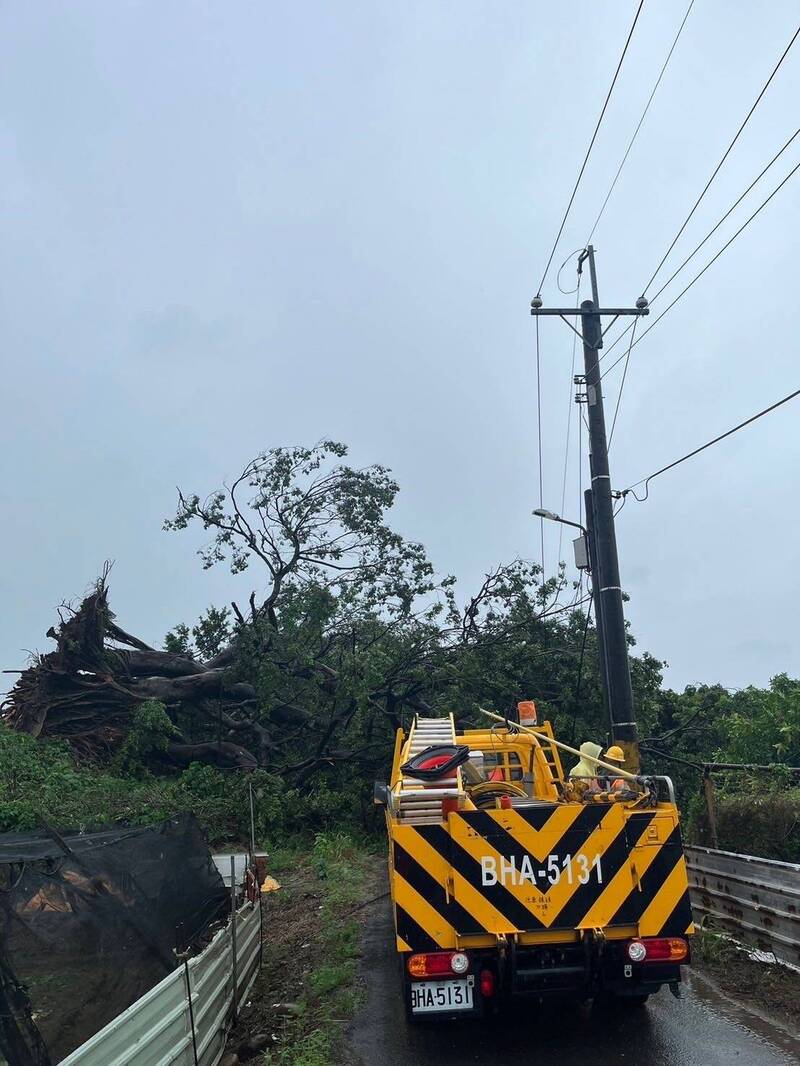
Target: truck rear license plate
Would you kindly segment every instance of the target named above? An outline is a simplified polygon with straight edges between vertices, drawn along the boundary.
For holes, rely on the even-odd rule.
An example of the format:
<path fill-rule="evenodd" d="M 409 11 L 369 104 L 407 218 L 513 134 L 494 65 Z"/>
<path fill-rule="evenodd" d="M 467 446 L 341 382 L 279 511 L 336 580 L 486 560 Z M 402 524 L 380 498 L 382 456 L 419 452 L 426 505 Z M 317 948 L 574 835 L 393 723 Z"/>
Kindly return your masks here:
<path fill-rule="evenodd" d="M 460 980 L 415 982 L 411 984 L 411 1008 L 413 1013 L 470 1010 L 473 1005 L 473 979 L 463 979 Z"/>

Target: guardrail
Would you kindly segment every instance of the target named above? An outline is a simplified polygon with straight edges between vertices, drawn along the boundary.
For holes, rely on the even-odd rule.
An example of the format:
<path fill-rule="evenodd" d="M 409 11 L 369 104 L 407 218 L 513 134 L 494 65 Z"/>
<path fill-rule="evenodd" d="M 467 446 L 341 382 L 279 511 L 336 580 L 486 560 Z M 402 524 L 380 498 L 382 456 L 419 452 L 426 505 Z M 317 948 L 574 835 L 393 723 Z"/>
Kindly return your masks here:
<path fill-rule="evenodd" d="M 778 960 L 796 965 L 800 965 L 800 864 L 788 863 L 700 847 L 685 847 L 692 905 L 699 924 L 708 924 L 726 931 L 739 940 L 764 951 L 773 953 Z"/>
<path fill-rule="evenodd" d="M 216 1066 L 222 1056 L 228 1031 L 233 1018 L 234 1004 L 245 1000 L 260 967 L 261 924 L 259 903 L 246 903 L 224 929 L 220 930 L 202 953 L 188 960 L 62 1061 L 60 1066 L 123 1066 L 134 1063 L 138 1066 Z"/>

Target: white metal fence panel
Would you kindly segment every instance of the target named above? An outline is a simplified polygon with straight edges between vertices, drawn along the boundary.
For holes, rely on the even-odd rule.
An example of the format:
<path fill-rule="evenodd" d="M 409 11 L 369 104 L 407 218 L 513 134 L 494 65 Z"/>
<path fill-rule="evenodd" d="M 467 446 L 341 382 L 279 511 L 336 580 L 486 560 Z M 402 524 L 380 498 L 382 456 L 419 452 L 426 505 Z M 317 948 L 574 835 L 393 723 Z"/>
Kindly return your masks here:
<path fill-rule="evenodd" d="M 252 986 L 259 971 L 261 962 L 261 932 L 260 913 L 257 909 L 256 916 L 260 921 L 250 920 L 250 916 L 240 911 L 237 917 L 237 967 L 239 1004 L 244 1001 Z"/>
<path fill-rule="evenodd" d="M 735 938 L 775 955 L 779 960 L 800 965 L 800 865 L 699 847 L 686 847 L 686 855 L 692 905 L 699 922 L 706 920 L 730 933 Z"/>
<path fill-rule="evenodd" d="M 242 885 L 244 881 L 249 858 L 248 853 L 217 853 L 212 856 L 213 861 L 225 884 L 229 889 L 231 885 L 231 858 L 234 858 L 234 872 L 237 885 Z"/>
<path fill-rule="evenodd" d="M 186 1000 L 184 972 L 181 967 L 169 975 L 105 1027 L 63 1060 L 63 1064 L 79 1063 L 86 1066 L 123 1066 L 151 1061 L 149 1054 L 152 1048 L 177 1049 L 191 1040 Z M 191 1052 L 189 1057 L 176 1056 L 170 1061 L 176 1064 L 191 1066 Z"/>
<path fill-rule="evenodd" d="M 61 1062 L 61 1066 L 195 1066 L 216 1066 L 222 1055 L 233 1012 L 234 980 L 232 936 L 234 927 L 230 924 L 220 931 L 202 953 L 188 961 L 188 976 L 194 1020 L 194 1042 L 188 998 L 186 967 L 182 965 Z M 260 907 L 247 902 L 235 915 L 237 948 L 236 985 L 241 1003 L 251 987 L 260 966 L 261 930 Z"/>
<path fill-rule="evenodd" d="M 233 970 L 231 932 L 229 928 L 218 935 L 201 955 L 189 961 L 189 968 L 199 1066 L 211 1066 L 219 1060 L 225 1040 L 225 1021 L 233 1001 Z"/>

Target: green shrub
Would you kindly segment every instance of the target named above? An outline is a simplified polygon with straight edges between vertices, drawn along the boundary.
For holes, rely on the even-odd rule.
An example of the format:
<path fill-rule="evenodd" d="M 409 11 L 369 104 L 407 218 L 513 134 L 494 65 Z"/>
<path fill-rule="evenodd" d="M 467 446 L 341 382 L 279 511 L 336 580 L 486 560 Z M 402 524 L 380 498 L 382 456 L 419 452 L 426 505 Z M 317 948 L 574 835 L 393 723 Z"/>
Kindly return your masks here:
<path fill-rule="evenodd" d="M 152 754 L 165 752 L 171 739 L 177 735 L 177 730 L 168 715 L 164 704 L 157 700 L 147 700 L 139 705 L 132 719 L 130 728 L 115 757 L 113 765 L 117 771 L 134 776 L 144 776 L 146 772 L 145 759 Z"/>
<path fill-rule="evenodd" d="M 143 768 L 140 757 L 143 748 L 162 732 L 156 706 L 143 717 L 136 741 L 128 750 L 127 766 L 136 766 L 135 775 L 122 772 L 119 761 L 105 769 L 86 765 L 78 766 L 70 750 L 63 744 L 35 739 L 0 725 L 0 832 L 21 832 L 38 828 L 42 819 L 57 827 L 85 830 L 114 823 L 138 825 L 154 824 L 174 814 L 186 811 L 193 813 L 205 828 L 212 846 L 249 841 L 249 783 L 254 786 L 257 842 L 261 845 L 286 835 L 297 813 L 286 805 L 282 781 L 260 770 L 250 774 L 224 771 L 194 763 L 181 773 L 166 777 L 156 777 Z"/>
<path fill-rule="evenodd" d="M 731 779 L 717 792 L 716 811 L 718 846 L 724 850 L 790 862 L 800 862 L 800 788 L 782 788 L 766 780 L 754 781 L 741 779 L 737 782 Z M 697 800 L 692 805 L 689 822 L 689 836 L 694 842 L 707 846 L 713 846 L 705 803 Z"/>

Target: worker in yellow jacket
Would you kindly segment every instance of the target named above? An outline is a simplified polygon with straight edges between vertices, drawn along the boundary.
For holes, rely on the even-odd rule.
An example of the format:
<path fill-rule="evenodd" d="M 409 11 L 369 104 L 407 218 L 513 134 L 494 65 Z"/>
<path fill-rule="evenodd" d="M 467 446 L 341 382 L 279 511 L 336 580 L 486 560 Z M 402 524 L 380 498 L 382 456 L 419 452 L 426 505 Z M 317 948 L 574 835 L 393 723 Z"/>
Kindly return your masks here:
<path fill-rule="evenodd" d="M 597 760 L 602 750 L 602 746 L 590 741 L 586 741 L 580 745 L 581 760 L 571 769 L 569 776 L 571 781 L 576 787 L 577 793 L 581 795 L 587 792 L 597 792 L 602 790 L 597 778 L 598 772 Z"/>

